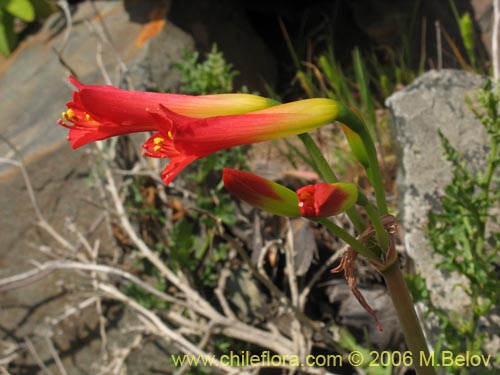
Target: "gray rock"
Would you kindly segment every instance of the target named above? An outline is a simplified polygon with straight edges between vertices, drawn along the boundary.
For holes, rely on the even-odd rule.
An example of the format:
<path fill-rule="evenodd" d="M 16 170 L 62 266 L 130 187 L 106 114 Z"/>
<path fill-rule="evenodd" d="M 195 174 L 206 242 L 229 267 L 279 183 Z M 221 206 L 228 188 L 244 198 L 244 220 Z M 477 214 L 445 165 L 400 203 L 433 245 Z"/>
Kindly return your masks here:
<path fill-rule="evenodd" d="M 455 147 L 464 153 L 466 159 L 474 166 L 478 166 L 485 155 L 483 147 L 486 137 L 485 131 L 465 102 L 465 96 L 473 98 L 476 91 L 484 81 L 482 77 L 462 71 L 444 70 L 428 72 L 402 91 L 395 94 L 386 101 L 392 115 L 392 128 L 397 149 L 398 163 L 398 180 L 400 217 L 404 231 L 404 242 L 406 250 L 413 259 L 417 270 L 426 280 L 433 303 L 445 309 L 449 308 L 464 314 L 470 301 L 461 288 L 456 286 L 464 282 L 456 275 L 441 272 L 436 266 L 440 258 L 434 254 L 426 236 L 429 209 L 439 209 L 439 201 L 444 189 L 451 181 L 451 173 L 449 163 L 443 159 L 443 150 L 437 134 L 439 128 Z"/>
<path fill-rule="evenodd" d="M 131 69 L 131 74 L 135 89 L 147 91 L 178 91 L 180 80 L 180 75 L 174 64 L 182 60 L 185 50 L 194 50 L 194 41 L 192 37 L 173 24 L 169 23 L 161 32 L 158 36 L 152 39 L 145 47 L 144 55 Z"/>

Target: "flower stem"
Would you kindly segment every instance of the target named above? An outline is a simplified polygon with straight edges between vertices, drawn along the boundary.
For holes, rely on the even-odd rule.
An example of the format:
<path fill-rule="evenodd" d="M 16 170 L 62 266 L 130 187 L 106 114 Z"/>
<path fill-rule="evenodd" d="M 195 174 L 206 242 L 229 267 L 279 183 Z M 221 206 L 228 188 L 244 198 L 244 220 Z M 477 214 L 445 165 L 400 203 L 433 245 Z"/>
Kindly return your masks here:
<path fill-rule="evenodd" d="M 308 133 L 304 133 L 299 135 L 299 137 L 303 143 L 316 166 L 317 170 L 323 180 L 328 183 L 334 183 L 339 181 L 332 169 L 329 165 L 316 143 Z M 364 222 L 360 215 L 354 208 L 350 208 L 346 213 L 353 224 L 355 228 L 358 233 L 362 233 L 365 227 Z"/>
<path fill-rule="evenodd" d="M 413 363 L 418 375 L 436 375 L 436 371 L 432 364 L 432 361 L 426 361 L 430 356 L 425 338 L 418 318 L 415 311 L 412 299 L 401 271 L 399 267 L 399 262 L 396 262 L 383 271 L 381 271 L 385 281 L 398 316 L 408 348 L 412 352 Z"/>
<path fill-rule="evenodd" d="M 388 250 L 389 246 L 389 240 L 388 235 L 380 218 L 377 212 L 373 206 L 369 201 L 364 207 L 365 210 L 375 230 L 378 242 L 385 254 Z"/>
<path fill-rule="evenodd" d="M 378 262 L 379 257 L 371 250 L 367 248 L 359 241 L 339 226 L 334 223 L 330 220 L 326 218 L 319 218 L 313 220 L 320 223 L 327 228 L 328 231 L 342 239 L 345 242 L 359 253 L 369 259 L 377 260 Z"/>
<path fill-rule="evenodd" d="M 383 182 L 377 155 L 376 149 L 370 134 L 364 122 L 353 112 L 347 107 L 339 104 L 339 112 L 337 116 L 337 120 L 343 123 L 360 136 L 367 154 L 369 162 L 369 166 L 367 170 L 367 174 L 375 191 L 375 195 L 380 216 L 386 215 L 388 213 Z"/>

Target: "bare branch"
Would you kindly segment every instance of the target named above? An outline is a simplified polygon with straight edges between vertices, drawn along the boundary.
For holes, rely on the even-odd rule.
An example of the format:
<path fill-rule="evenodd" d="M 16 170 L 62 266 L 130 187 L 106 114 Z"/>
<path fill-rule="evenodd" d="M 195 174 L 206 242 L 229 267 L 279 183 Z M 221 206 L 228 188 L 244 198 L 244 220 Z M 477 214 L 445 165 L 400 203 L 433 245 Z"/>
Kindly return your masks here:
<path fill-rule="evenodd" d="M 69 250 L 74 250 L 74 246 L 57 232 L 48 222 L 41 213 L 30 179 L 23 162 L 21 161 L 13 160 L 8 158 L 0 157 L 0 163 L 10 164 L 18 167 L 21 171 L 27 190 L 30 201 L 35 211 L 35 214 L 38 220 L 38 225 L 43 229 L 62 246 Z"/>
<path fill-rule="evenodd" d="M 151 333 L 164 337 L 170 341 L 175 342 L 179 347 L 183 353 L 198 356 L 211 356 L 211 355 L 201 350 L 189 341 L 183 336 L 175 332 L 170 328 L 164 324 L 158 316 L 135 301 L 126 296 L 113 286 L 101 284 L 100 289 L 112 298 L 119 300 L 125 303 L 133 309 L 137 311 L 151 323 L 154 329 Z M 224 371 L 230 374 L 249 374 L 245 371 L 241 371 L 236 368 L 232 368 L 224 367 L 218 360 L 214 358 L 214 368 L 220 371 Z"/>
<path fill-rule="evenodd" d="M 308 282 L 301 292 L 299 298 L 299 305 L 302 311 L 303 310 L 309 294 L 313 287 L 320 278 L 328 269 L 332 267 L 334 262 L 341 257 L 342 254 L 346 251 L 348 246 L 344 246 L 329 257 L 326 261 L 315 273 Z"/>
<path fill-rule="evenodd" d="M 229 318 L 235 320 L 237 319 L 230 307 L 225 297 L 224 292 L 227 279 L 230 274 L 228 267 L 224 267 L 222 271 L 220 272 L 220 276 L 218 281 L 218 285 L 214 292 L 217 297 L 220 304 L 223 310 L 225 315 Z"/>
<path fill-rule="evenodd" d="M 135 276 L 125 271 L 109 266 L 99 264 L 88 264 L 79 262 L 65 261 L 51 261 L 39 265 L 35 268 L 29 271 L 11 276 L 6 278 L 0 279 L 0 293 L 21 287 L 38 280 L 56 270 L 71 269 L 100 272 L 112 275 L 118 276 L 135 284 L 164 301 L 186 305 L 186 303 L 158 290 Z"/>
<path fill-rule="evenodd" d="M 57 367 L 61 375 L 68 375 L 68 374 L 56 350 L 54 346 L 52 341 L 49 336 L 44 336 L 45 341 L 47 345 Z"/>
<path fill-rule="evenodd" d="M 25 337 L 25 344 L 35 360 L 35 361 L 40 368 L 44 373 L 46 375 L 53 375 L 53 374 L 45 365 L 38 354 L 38 353 L 36 349 L 31 341 L 28 337 Z"/>

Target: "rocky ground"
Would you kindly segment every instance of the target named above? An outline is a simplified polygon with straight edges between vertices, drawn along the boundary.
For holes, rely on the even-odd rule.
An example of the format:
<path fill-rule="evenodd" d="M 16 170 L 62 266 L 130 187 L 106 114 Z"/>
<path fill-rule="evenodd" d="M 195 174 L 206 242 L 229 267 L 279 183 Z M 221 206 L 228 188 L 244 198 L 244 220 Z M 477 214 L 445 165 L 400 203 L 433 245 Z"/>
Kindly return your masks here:
<path fill-rule="evenodd" d="M 207 6 L 206 2 L 193 0 L 193 9 L 168 1 L 103 1 L 99 2 L 83 2 L 72 8 L 72 27 L 68 28 L 62 15 L 52 16 L 40 31 L 25 40 L 11 58 L 0 62 L 0 134 L 15 147 L 0 141 L 0 158 L 24 161 L 30 179 L 37 206 L 46 221 L 77 244 L 75 226 L 92 241 L 99 239 L 102 256 L 113 258 L 115 250 L 115 242 L 120 233 L 103 212 L 101 198 L 102 192 L 92 184 L 91 167 L 96 161 L 94 151 L 87 149 L 72 151 L 66 141 L 66 132 L 55 124 L 72 90 L 66 81 L 69 73 L 73 74 L 86 83 L 103 83 L 102 70 L 107 71 L 112 82 L 128 88 L 145 89 L 177 88 L 179 76 L 173 67 L 185 49 L 209 50 L 214 41 L 240 72 L 239 80 L 253 90 L 264 92 L 264 82 L 271 85 L 281 78 L 279 58 L 256 30 L 254 18 L 247 16 L 249 12 L 271 12 L 265 4 L 258 2 L 244 12 L 228 0 Z M 476 124 L 461 102 L 464 96 L 480 85 L 482 78 L 462 72 L 444 71 L 429 73 L 388 101 L 394 120 L 393 125 L 399 153 L 400 216 L 403 223 L 405 248 L 414 259 L 418 270 L 428 270 L 430 257 L 419 254 L 425 214 L 447 182 L 447 165 L 441 161 L 434 132 L 440 127 L 457 145 L 476 156 L 480 144 Z M 65 367 L 71 375 L 92 373 L 92 364 L 100 354 L 99 315 L 92 309 L 78 311 L 58 326 L 53 320 L 67 313 L 67 307 L 75 304 L 74 293 L 89 283 L 88 279 L 74 272 L 57 272 L 18 288 L 3 293 L 0 302 L 0 326 L 1 332 L 0 363 L 10 356 L 17 356 L 17 375 L 42 373 L 29 351 L 25 337 L 31 337 L 38 353 L 53 372 L 58 367 L 43 337 L 47 330 L 57 327 L 51 338 L 58 348 Z M 35 261 L 44 261 L 55 256 L 43 250 L 50 248 L 60 249 L 65 247 L 35 223 L 40 220 L 30 198 L 30 191 L 18 167 L 0 163 L 0 279 L 30 269 Z M 147 340 L 142 349 L 128 358 L 128 374 L 169 373 L 165 348 Z M 117 348 L 133 341 L 136 335 L 126 329 L 139 323 L 119 303 L 108 303 L 103 306 L 109 319 L 109 338 L 116 341 Z M 339 313 L 346 325 L 363 331 L 359 323 L 371 320 L 351 300 L 343 284 L 337 283 L 329 294 L 345 301 Z M 263 145 L 250 151 L 255 170 L 274 169 L 278 175 L 283 167 L 281 160 L 271 154 L 277 148 Z M 375 301 L 374 309 L 382 314 L 387 303 L 380 295 L 380 285 L 366 288 L 367 299 Z M 425 273 L 436 290 L 451 284 L 434 273 Z M 389 330 L 379 345 L 400 341 L 398 331 Z M 23 349 L 10 350 L 9 342 L 20 342 Z M 475 1 L 475 7 L 487 13 L 487 6 Z M 384 316 L 390 327 L 394 316 L 389 313 Z M 373 31 L 377 23 L 363 23 Z M 451 297 L 447 302 L 462 301 L 461 297 Z M 148 363 L 146 373 L 142 364 Z"/>

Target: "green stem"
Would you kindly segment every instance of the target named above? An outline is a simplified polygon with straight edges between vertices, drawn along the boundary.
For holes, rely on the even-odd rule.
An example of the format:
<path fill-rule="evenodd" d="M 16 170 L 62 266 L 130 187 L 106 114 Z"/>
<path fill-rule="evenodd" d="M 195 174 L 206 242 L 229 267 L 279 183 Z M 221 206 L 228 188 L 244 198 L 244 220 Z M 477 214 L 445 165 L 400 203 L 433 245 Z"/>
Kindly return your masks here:
<path fill-rule="evenodd" d="M 364 122 L 353 112 L 345 106 L 339 103 L 339 112 L 336 119 L 344 124 L 359 135 L 365 148 L 369 162 L 369 169 L 367 170 L 367 174 L 373 187 L 374 187 L 377 204 L 380 215 L 384 215 L 388 213 L 383 182 L 375 146 L 368 130 Z"/>
<path fill-rule="evenodd" d="M 389 246 L 389 241 L 388 234 L 383 225 L 381 219 L 379 215 L 373 206 L 369 201 L 368 204 L 364 206 L 364 208 L 375 230 L 378 241 L 378 243 L 384 252 L 385 254 L 388 250 Z"/>
<path fill-rule="evenodd" d="M 485 189 L 487 195 L 489 192 L 492 179 L 495 167 L 496 167 L 497 154 L 498 150 L 498 144 L 495 140 L 490 143 L 492 143 L 492 147 L 491 147 L 488 159 L 488 167 L 485 180 Z"/>
<path fill-rule="evenodd" d="M 497 165 L 498 141 L 492 140 L 491 144 L 492 144 L 488 158 L 488 165 L 487 170 L 484 181 L 482 186 L 483 190 L 483 195 L 486 202 L 486 207 L 490 207 L 490 192 L 491 184 L 493 177 L 494 171 Z M 486 236 L 486 223 L 488 215 L 481 210 L 480 215 L 478 222 L 480 225 L 479 231 L 475 249 L 477 254 L 481 257 L 483 256 L 484 241 Z"/>
<path fill-rule="evenodd" d="M 426 341 L 418 318 L 415 311 L 412 299 L 401 271 L 399 267 L 399 262 L 396 261 L 384 271 L 382 273 L 398 316 L 399 320 L 408 348 L 412 352 L 413 363 L 418 375 L 436 375 L 436 371 L 432 365 L 432 361 L 426 362 L 426 359 L 432 358 L 429 353 Z"/>
<path fill-rule="evenodd" d="M 318 172 L 324 180 L 328 183 L 334 183 L 339 181 L 335 174 L 324 157 L 318 146 L 309 133 L 299 134 L 299 137 L 308 151 L 316 166 Z"/>
<path fill-rule="evenodd" d="M 330 220 L 326 218 L 320 218 L 312 220 L 320 223 L 324 226 L 333 234 L 340 238 L 360 254 L 369 259 L 380 261 L 380 258 L 372 250 L 368 249 L 360 242 L 339 226 L 334 223 Z"/>
<path fill-rule="evenodd" d="M 308 133 L 304 133 L 299 135 L 299 137 L 303 143 L 316 166 L 318 172 L 323 180 L 328 183 L 334 183 L 339 181 L 335 174 L 324 157 L 322 153 L 316 143 Z M 365 227 L 364 221 L 361 216 L 354 208 L 350 208 L 346 213 L 353 224 L 355 228 L 358 233 L 362 233 Z"/>

